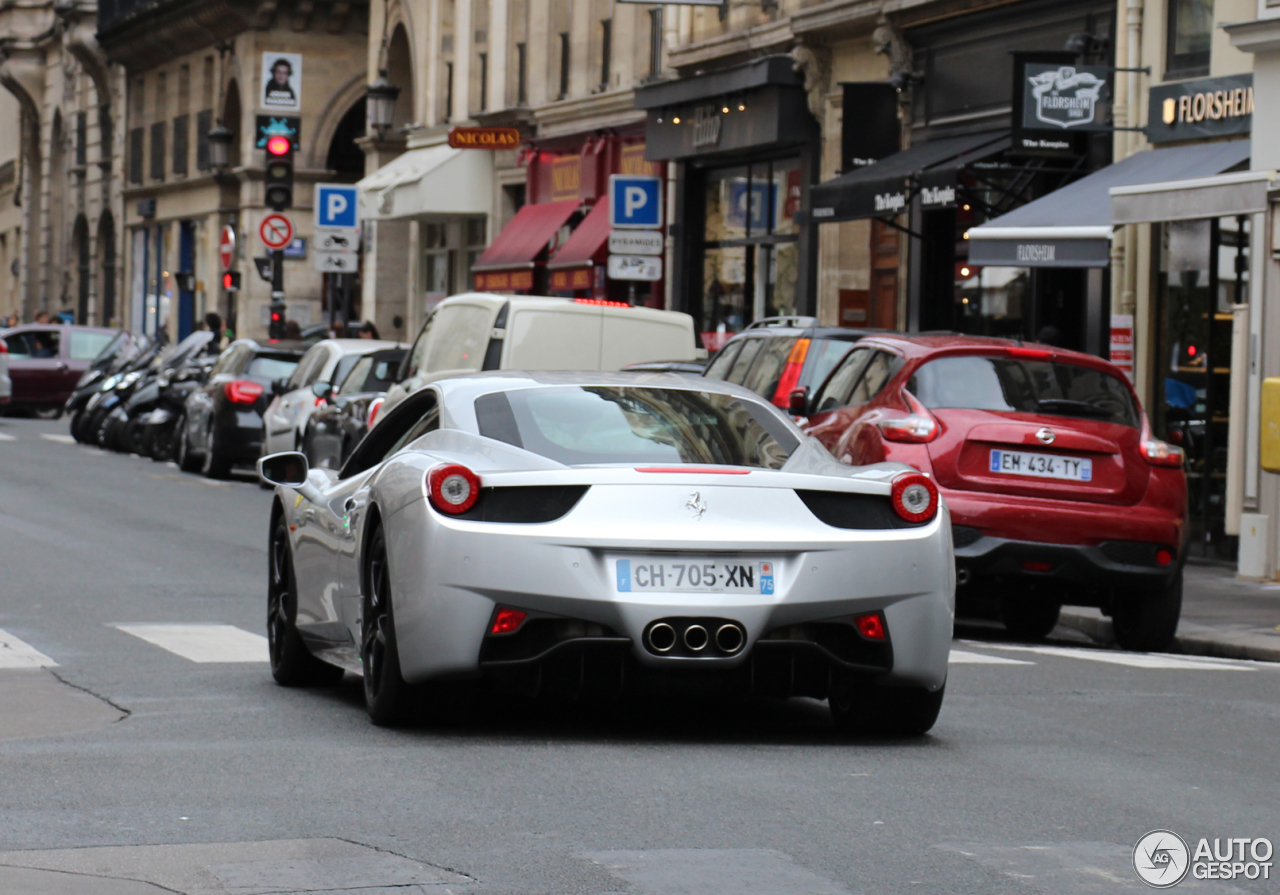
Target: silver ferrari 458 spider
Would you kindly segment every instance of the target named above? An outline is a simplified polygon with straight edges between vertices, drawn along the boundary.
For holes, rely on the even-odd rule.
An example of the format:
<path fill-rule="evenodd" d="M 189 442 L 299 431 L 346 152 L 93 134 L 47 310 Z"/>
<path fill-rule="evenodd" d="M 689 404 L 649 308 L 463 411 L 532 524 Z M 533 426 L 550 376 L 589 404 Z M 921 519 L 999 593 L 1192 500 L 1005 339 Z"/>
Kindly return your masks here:
<path fill-rule="evenodd" d="M 277 486 L 271 514 L 268 627 L 272 673 L 282 685 L 332 685 L 346 670 L 362 674 L 368 711 L 377 724 L 405 721 L 418 684 L 476 679 L 525 692 L 618 690 L 654 681 L 711 681 L 766 696 L 828 699 L 836 723 L 858 732 L 920 733 L 932 727 L 942 703 L 953 618 L 954 566 L 949 515 L 932 480 L 905 465 L 842 466 L 778 410 L 738 385 L 669 374 L 489 373 L 438 381 L 408 397 L 374 427 L 339 470 L 309 469 L 302 453 L 275 454 L 258 461 L 262 479 Z"/>

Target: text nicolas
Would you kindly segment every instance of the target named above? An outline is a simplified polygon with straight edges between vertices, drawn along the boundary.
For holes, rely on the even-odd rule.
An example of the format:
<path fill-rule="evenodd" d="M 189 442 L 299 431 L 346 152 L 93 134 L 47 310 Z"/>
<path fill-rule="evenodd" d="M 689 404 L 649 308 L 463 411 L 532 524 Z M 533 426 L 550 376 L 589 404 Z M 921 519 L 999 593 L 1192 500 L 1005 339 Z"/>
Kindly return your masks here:
<path fill-rule="evenodd" d="M 1050 262 L 1056 260 L 1056 246 L 1051 244 L 1044 245 L 1030 244 L 1019 244 L 1017 248 L 1017 260 L 1028 262 Z"/>
<path fill-rule="evenodd" d="M 895 193 L 893 194 L 876 194 L 874 198 L 875 211 L 898 211 L 904 208 L 906 200 L 904 193 Z"/>

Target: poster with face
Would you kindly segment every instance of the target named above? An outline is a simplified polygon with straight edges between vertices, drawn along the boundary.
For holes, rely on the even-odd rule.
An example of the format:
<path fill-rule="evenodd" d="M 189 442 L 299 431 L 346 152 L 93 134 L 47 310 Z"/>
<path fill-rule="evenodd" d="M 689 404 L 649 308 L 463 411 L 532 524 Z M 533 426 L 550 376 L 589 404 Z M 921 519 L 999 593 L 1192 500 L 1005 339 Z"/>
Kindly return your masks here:
<path fill-rule="evenodd" d="M 262 84 L 261 107 L 267 109 L 296 111 L 300 110 L 300 90 L 302 71 L 302 54 L 292 53 L 263 52 L 262 57 Z"/>

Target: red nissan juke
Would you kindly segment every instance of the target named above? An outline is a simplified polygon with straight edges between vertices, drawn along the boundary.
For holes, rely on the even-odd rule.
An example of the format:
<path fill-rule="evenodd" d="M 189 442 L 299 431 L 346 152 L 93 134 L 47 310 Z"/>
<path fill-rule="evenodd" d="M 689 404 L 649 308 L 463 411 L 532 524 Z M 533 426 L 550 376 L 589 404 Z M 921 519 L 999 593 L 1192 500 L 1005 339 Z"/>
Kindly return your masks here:
<path fill-rule="evenodd" d="M 1055 627 L 1062 604 L 1098 607 L 1112 618 L 1117 642 L 1128 650 L 1161 650 L 1171 643 L 1180 616 L 1187 503 L 1182 450 L 1154 438 L 1136 395 L 1121 370 L 1094 356 L 1048 346 L 979 337 L 878 335 L 861 339 L 812 396 L 793 394 L 793 413 L 802 408 L 809 418 L 801 423 L 839 459 L 851 465 L 900 460 L 932 476 L 951 509 L 959 591 L 996 596 L 1008 631 L 1022 639 L 1041 639 Z"/>

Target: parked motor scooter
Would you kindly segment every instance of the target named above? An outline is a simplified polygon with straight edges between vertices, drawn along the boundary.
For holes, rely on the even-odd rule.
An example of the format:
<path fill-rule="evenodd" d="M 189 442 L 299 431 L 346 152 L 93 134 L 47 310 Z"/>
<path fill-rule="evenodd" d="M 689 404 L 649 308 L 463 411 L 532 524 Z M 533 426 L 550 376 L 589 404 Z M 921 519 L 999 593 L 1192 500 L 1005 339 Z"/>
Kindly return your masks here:
<path fill-rule="evenodd" d="M 80 438 L 84 443 L 105 446 L 107 439 L 107 421 L 110 414 L 128 398 L 163 348 L 163 343 L 158 339 L 150 342 L 146 349 L 135 355 L 123 370 L 106 378 L 98 392 L 92 396 L 85 407 L 80 425 Z"/>
<path fill-rule="evenodd" d="M 149 414 L 143 414 L 142 453 L 159 462 L 173 460 L 176 453 L 178 426 L 187 397 L 203 384 L 217 359 L 217 354 L 202 354 L 190 360 L 167 376 L 163 374 L 157 378 L 158 396 L 154 407 Z"/>
<path fill-rule="evenodd" d="M 64 406 L 64 411 L 69 417 L 70 434 L 79 442 L 84 442 L 88 439 L 85 432 L 86 408 L 92 398 L 102 390 L 105 382 L 112 377 L 123 373 L 141 351 L 149 345 L 150 340 L 146 335 L 133 336 L 123 333 L 98 357 L 80 379 L 75 390 Z"/>
<path fill-rule="evenodd" d="M 189 335 L 180 342 L 160 354 L 148 365 L 143 375 L 132 387 L 122 402 L 112 409 L 106 420 L 101 441 L 104 447 L 131 453 L 145 453 L 143 441 L 150 416 L 157 407 L 162 389 L 167 386 L 169 378 L 192 358 L 199 355 L 212 341 L 213 334 L 206 331 L 199 331 Z"/>

